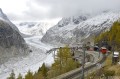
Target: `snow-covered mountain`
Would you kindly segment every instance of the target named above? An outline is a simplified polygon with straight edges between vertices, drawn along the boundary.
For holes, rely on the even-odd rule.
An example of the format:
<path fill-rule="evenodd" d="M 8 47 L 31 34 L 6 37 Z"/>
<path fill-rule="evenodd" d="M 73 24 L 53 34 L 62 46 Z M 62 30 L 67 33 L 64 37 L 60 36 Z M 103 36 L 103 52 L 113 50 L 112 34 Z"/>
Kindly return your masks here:
<path fill-rule="evenodd" d="M 0 64 L 3 63 L 9 59 L 9 58 L 14 57 L 20 55 L 18 56 L 23 55 L 24 55 L 27 53 L 26 49 L 27 51 L 27 46 L 25 42 L 25 41 L 20 34 L 20 33 L 16 26 L 11 22 L 10 21 L 7 17 L 2 11 L 0 8 Z"/>
<path fill-rule="evenodd" d="M 10 21 L 6 15 L 6 13 L 5 15 L 0 7 L 0 19 L 4 20 L 5 21 L 14 29 L 19 32 L 18 28 Z"/>
<path fill-rule="evenodd" d="M 0 79 L 7 79 L 7 78 L 13 69 L 16 76 L 17 77 L 20 72 L 23 76 L 30 70 L 33 72 L 37 71 L 38 69 L 43 63 L 44 61 L 49 67 L 54 61 L 52 55 L 52 53 L 48 55 L 47 56 L 46 51 L 52 48 L 54 48 L 53 47 L 40 42 L 40 36 L 38 36 L 26 38 L 23 39 L 19 32 L 14 29 L 8 20 L 10 19 L 6 18 L 3 18 L 3 12 L 0 12 Z M 46 32 L 47 26 L 50 27 L 50 26 L 44 24 L 43 25 L 40 23 L 42 25 L 38 25 L 40 24 L 36 22 L 27 23 L 23 22 L 25 23 L 20 23 L 20 29 L 22 26 L 23 30 L 26 28 L 26 32 L 29 28 L 32 29 L 36 27 L 36 29 L 39 29 L 39 26 L 42 30 L 43 29 L 43 33 L 45 30 Z M 29 50 L 27 45 L 30 46 L 28 47 L 32 50 L 31 54 Z M 43 28 L 41 27 L 44 27 L 44 30 Z M 16 26 L 15 28 L 17 28 Z M 27 44 L 26 46 L 26 42 Z"/>
<path fill-rule="evenodd" d="M 92 17 L 89 15 L 86 16 L 85 14 L 84 16 L 82 15 L 74 17 L 64 18 L 56 25 L 48 30 L 41 40 L 42 42 L 54 44 L 74 44 L 77 40 L 77 42 L 82 43 L 84 39 L 84 42 L 86 38 L 89 38 L 88 41 L 90 41 L 90 36 L 91 37 L 95 35 L 99 34 L 99 33 L 109 29 L 113 23 L 113 22 L 118 20 L 120 17 L 120 12 L 106 12 L 102 13 L 98 15 L 92 16 Z"/>
<path fill-rule="evenodd" d="M 20 32 L 24 33 L 22 34 L 33 35 L 38 35 L 43 36 L 49 28 L 55 25 L 55 23 L 43 22 L 18 22 L 20 23 L 16 23 L 16 26 L 19 28 Z"/>

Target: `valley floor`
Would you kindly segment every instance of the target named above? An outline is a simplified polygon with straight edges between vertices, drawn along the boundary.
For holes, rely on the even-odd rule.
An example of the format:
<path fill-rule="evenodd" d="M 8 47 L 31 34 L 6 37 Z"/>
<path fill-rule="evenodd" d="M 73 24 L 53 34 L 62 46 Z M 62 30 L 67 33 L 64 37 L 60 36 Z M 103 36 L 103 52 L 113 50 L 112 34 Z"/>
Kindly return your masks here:
<path fill-rule="evenodd" d="M 15 73 L 17 76 L 20 72 L 23 76 L 23 74 L 27 73 L 28 70 L 31 70 L 33 72 L 37 71 L 38 69 L 42 64 L 43 62 L 47 63 L 45 64 L 49 66 L 54 62 L 52 55 L 53 54 L 45 54 L 47 50 L 52 49 L 50 48 L 54 48 L 52 46 L 48 45 L 45 44 L 40 42 L 40 38 L 41 40 L 40 36 L 35 36 L 33 37 L 25 38 L 26 42 L 30 47 L 32 50 L 32 51 L 28 56 L 24 57 L 12 58 L 7 62 L 1 65 L 0 68 L 0 79 L 6 79 L 6 76 L 7 78 L 13 69 Z"/>

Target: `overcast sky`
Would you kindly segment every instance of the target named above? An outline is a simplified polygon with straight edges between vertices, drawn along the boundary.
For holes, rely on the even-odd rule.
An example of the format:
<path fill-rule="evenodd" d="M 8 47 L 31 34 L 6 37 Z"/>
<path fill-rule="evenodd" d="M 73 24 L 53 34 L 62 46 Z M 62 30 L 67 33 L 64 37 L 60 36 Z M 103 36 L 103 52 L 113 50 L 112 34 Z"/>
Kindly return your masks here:
<path fill-rule="evenodd" d="M 88 12 L 97 12 L 102 10 L 111 9 L 109 10 L 119 9 L 120 5 L 120 0 L 0 0 L 0 8 L 2 8 L 3 12 L 6 13 L 10 20 L 15 21 L 33 21 L 50 20 L 58 20 L 59 18 L 66 17 L 74 15 L 80 15 L 81 13 Z"/>

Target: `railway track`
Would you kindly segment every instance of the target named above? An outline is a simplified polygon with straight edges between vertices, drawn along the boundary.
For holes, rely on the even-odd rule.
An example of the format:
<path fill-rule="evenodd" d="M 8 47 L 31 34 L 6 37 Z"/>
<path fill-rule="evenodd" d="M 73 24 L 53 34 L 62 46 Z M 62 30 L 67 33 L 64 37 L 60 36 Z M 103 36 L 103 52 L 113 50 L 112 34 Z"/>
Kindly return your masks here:
<path fill-rule="evenodd" d="M 78 68 L 76 69 L 61 75 L 54 78 L 51 79 L 80 79 L 81 77 L 82 72 L 82 68 Z M 98 66 L 97 64 L 103 64 L 104 60 L 105 62 L 106 56 L 103 56 L 101 60 L 96 63 L 91 65 L 87 67 L 86 66 L 84 71 L 85 73 L 94 68 Z"/>
<path fill-rule="evenodd" d="M 75 69 L 71 71 L 58 76 L 51 79 L 80 79 L 82 72 L 82 68 L 78 68 L 76 69 Z M 105 62 L 106 56 L 104 54 L 101 59 L 101 60 L 98 61 L 98 62 L 86 67 L 85 67 L 84 71 L 85 73 L 94 68 L 98 66 L 98 64 L 103 64 L 104 60 Z M 55 51 L 59 49 L 60 48 L 54 48 L 50 49 L 50 50 L 46 52 L 48 54 L 52 52 L 53 51 Z M 71 50 L 75 48 L 71 47 L 70 47 Z"/>

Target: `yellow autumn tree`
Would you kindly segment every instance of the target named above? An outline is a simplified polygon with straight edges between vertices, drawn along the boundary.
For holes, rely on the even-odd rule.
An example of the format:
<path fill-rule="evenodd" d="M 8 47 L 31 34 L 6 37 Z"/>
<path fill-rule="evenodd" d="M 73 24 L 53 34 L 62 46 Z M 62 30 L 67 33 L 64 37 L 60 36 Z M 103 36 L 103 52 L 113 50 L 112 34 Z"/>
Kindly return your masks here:
<path fill-rule="evenodd" d="M 67 46 L 63 47 L 62 48 L 60 47 L 58 51 L 57 56 L 54 63 L 53 63 L 51 68 L 49 72 L 48 73 L 48 77 L 46 78 L 50 78 L 55 77 L 61 74 L 65 73 L 78 67 L 78 62 L 74 61 L 71 55 L 71 52 L 69 47 Z"/>
<path fill-rule="evenodd" d="M 116 48 L 119 48 L 120 46 L 120 22 L 116 21 L 116 23 L 115 21 L 109 31 L 107 31 L 103 33 L 102 33 L 96 37 L 95 42 L 100 43 L 102 42 L 100 41 L 106 41 L 110 44 L 109 45 L 113 46 L 114 44 Z"/>

